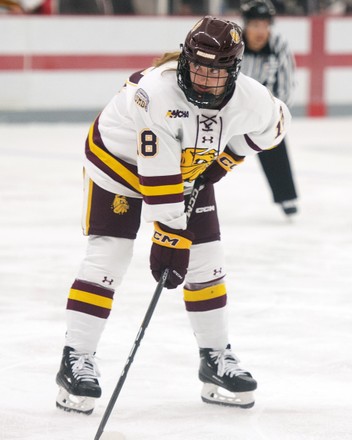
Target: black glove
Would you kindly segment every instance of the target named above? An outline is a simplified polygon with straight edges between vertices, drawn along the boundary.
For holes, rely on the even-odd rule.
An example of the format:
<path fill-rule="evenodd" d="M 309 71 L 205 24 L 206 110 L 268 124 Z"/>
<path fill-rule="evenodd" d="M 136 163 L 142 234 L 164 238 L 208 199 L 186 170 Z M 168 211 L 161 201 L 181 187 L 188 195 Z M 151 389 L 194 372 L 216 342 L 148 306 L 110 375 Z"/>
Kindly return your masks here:
<path fill-rule="evenodd" d="M 214 183 L 218 182 L 222 178 L 236 166 L 244 161 L 244 156 L 239 156 L 232 152 L 229 147 L 226 147 L 224 151 L 219 156 L 205 171 L 202 176 L 205 180 Z"/>
<path fill-rule="evenodd" d="M 186 274 L 189 262 L 190 249 L 194 235 L 193 233 L 187 230 L 179 230 L 170 228 L 155 221 L 155 230 L 152 239 L 153 243 L 151 248 L 150 259 L 150 266 L 152 274 L 158 282 L 164 269 L 169 268 L 169 275 L 167 281 L 166 279 L 165 287 L 169 289 L 174 289 L 183 282 Z"/>

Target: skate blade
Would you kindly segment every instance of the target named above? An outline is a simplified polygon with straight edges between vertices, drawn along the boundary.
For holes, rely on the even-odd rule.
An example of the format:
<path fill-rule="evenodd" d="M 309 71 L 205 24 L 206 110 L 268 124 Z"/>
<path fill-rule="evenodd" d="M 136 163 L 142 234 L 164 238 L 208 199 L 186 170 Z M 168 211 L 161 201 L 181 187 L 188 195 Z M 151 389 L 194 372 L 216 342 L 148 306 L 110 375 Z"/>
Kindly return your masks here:
<path fill-rule="evenodd" d="M 202 400 L 207 403 L 243 408 L 245 409 L 253 407 L 255 402 L 254 397 L 253 391 L 235 393 L 227 390 L 214 384 L 208 383 L 204 383 L 202 390 L 201 395 Z"/>
<path fill-rule="evenodd" d="M 95 398 L 83 396 L 76 396 L 67 392 L 64 388 L 60 388 L 56 401 L 56 406 L 64 411 L 73 412 L 89 415 L 93 412 L 95 404 Z"/>

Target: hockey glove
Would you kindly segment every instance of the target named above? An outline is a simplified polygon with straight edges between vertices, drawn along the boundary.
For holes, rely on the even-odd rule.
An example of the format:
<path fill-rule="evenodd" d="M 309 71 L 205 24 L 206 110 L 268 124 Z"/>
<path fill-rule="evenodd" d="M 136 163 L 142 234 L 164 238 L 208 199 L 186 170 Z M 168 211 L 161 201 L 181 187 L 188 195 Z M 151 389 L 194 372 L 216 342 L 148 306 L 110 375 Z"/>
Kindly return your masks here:
<path fill-rule="evenodd" d="M 206 181 L 214 183 L 218 182 L 222 178 L 236 166 L 240 164 L 244 161 L 244 156 L 239 156 L 232 152 L 229 147 L 226 147 L 224 151 L 219 156 L 206 170 L 202 175 Z"/>
<path fill-rule="evenodd" d="M 187 230 L 182 230 L 172 229 L 162 224 L 156 222 L 154 223 L 155 229 L 152 239 L 153 243 L 151 248 L 150 261 L 150 266 L 152 273 L 157 282 L 159 281 L 163 271 L 167 268 L 169 268 L 169 275 L 167 281 L 166 279 L 165 287 L 169 289 L 174 289 L 183 282 L 186 274 L 189 262 L 190 248 L 192 244 L 193 237 L 193 233 Z"/>

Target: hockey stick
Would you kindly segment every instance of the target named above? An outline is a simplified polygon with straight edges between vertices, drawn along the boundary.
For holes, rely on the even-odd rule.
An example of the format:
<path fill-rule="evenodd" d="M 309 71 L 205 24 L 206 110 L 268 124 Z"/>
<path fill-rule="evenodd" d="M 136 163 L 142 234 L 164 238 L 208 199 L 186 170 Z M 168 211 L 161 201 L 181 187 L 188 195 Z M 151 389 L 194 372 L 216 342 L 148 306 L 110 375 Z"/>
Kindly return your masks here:
<path fill-rule="evenodd" d="M 158 283 L 150 303 L 131 350 L 116 386 L 109 401 L 95 436 L 93 440 L 99 440 L 102 434 L 120 393 L 125 381 L 129 370 L 142 339 L 151 319 L 169 274 L 169 270 L 167 267 L 163 272 L 161 277 Z M 193 211 L 201 186 L 204 182 L 203 177 L 198 177 L 195 182 L 186 208 L 187 221 L 188 221 Z"/>

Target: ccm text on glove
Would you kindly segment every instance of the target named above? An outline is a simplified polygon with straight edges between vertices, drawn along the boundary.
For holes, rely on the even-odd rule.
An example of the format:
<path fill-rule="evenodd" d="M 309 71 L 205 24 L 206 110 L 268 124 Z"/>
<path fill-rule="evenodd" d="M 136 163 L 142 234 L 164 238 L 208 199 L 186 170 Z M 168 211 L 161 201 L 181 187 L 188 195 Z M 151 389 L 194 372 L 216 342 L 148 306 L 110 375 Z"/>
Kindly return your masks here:
<path fill-rule="evenodd" d="M 155 230 L 152 239 L 153 243 L 151 248 L 150 259 L 150 267 L 153 275 L 157 282 L 159 281 L 163 271 L 167 268 L 169 269 L 169 276 L 164 286 L 169 289 L 174 289 L 183 282 L 186 274 L 189 262 L 190 249 L 194 235 L 193 233 L 187 230 L 181 230 L 169 228 L 162 224 L 155 222 L 154 224 Z"/>

